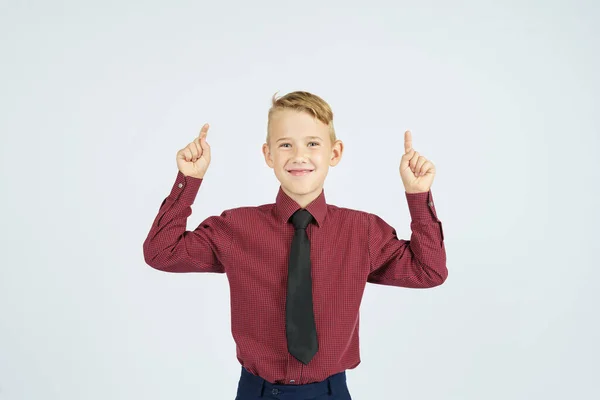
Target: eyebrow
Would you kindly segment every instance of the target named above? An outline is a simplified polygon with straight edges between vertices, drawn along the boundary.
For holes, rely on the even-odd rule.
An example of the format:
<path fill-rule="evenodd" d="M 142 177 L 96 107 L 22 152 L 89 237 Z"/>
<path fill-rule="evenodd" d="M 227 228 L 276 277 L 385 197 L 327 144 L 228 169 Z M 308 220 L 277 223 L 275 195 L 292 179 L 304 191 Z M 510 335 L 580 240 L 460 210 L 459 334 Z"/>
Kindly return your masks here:
<path fill-rule="evenodd" d="M 308 136 L 304 138 L 310 139 L 314 139 L 323 140 L 320 137 L 316 136 Z M 285 138 L 281 138 L 276 141 L 277 142 L 284 140 L 291 140 L 291 138 L 287 137 L 283 137 Z"/>

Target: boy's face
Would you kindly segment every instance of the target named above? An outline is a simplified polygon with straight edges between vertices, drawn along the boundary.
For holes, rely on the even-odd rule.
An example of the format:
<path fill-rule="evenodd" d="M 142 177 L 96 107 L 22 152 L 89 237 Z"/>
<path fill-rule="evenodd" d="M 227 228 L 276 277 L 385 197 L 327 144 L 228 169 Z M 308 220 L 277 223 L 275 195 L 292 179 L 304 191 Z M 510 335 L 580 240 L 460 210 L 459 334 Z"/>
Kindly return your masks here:
<path fill-rule="evenodd" d="M 272 168 L 285 193 L 296 201 L 303 208 L 320 195 L 330 166 L 335 166 L 340 162 L 344 144 L 339 140 L 332 144 L 329 134 L 329 127 L 306 112 L 301 112 L 294 110 L 286 109 L 278 111 L 272 115 L 270 129 L 270 143 L 265 143 L 262 148 L 266 163 Z M 295 170 L 308 170 L 312 172 L 289 172 Z"/>

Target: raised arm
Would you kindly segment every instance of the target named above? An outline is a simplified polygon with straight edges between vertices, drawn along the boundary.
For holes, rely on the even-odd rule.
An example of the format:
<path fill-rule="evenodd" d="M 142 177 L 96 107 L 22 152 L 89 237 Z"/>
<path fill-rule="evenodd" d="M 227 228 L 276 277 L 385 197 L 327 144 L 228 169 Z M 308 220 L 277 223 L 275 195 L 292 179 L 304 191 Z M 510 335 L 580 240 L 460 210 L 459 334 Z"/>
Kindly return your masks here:
<path fill-rule="evenodd" d="M 368 281 L 370 283 L 411 288 L 427 288 L 441 285 L 447 278 L 446 256 L 442 223 L 437 217 L 433 202 L 431 191 L 423 193 L 411 194 L 406 193 L 410 213 L 412 220 L 410 225 L 412 232 L 410 240 L 399 239 L 394 228 L 377 215 L 369 214 L 369 252 L 371 263 Z"/>
<path fill-rule="evenodd" d="M 438 218 L 433 202 L 431 187 L 436 170 L 432 162 L 421 155 L 413 149 L 412 134 L 409 130 L 404 133 L 404 151 L 399 168 L 400 175 L 405 188 L 405 192 L 411 217 L 411 228 L 412 232 L 410 240 L 399 239 L 394 228 L 374 214 L 369 214 L 369 252 L 371 259 L 371 271 L 367 281 L 371 283 L 417 288 L 436 287 L 444 282 L 448 274 L 442 224 Z"/>
<path fill-rule="evenodd" d="M 206 141 L 209 125 L 205 124 L 196 138 L 185 147 L 177 152 L 176 159 L 179 171 L 170 193 L 163 201 L 143 245 L 144 258 L 147 264 L 156 269 L 171 272 L 212 272 L 223 273 L 225 261 L 231 244 L 229 231 L 230 215 L 228 211 L 224 211 L 220 216 L 212 216 L 205 219 L 194 231 L 186 231 L 187 218 L 192 214 L 191 206 L 194 202 L 210 162 L 210 147 Z"/>

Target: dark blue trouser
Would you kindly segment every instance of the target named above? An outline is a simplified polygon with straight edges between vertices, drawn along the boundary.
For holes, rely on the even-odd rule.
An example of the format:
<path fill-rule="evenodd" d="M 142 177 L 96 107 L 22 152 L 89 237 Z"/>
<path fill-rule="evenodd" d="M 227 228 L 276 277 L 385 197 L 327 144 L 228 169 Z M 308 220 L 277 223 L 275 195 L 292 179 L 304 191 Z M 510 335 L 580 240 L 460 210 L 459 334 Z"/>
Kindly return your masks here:
<path fill-rule="evenodd" d="M 267 399 L 290 400 L 352 400 L 346 382 L 346 375 L 345 371 L 333 375 L 320 382 L 301 385 L 295 385 L 273 384 L 251 373 L 242 366 L 242 371 L 235 400 L 263 400 Z"/>

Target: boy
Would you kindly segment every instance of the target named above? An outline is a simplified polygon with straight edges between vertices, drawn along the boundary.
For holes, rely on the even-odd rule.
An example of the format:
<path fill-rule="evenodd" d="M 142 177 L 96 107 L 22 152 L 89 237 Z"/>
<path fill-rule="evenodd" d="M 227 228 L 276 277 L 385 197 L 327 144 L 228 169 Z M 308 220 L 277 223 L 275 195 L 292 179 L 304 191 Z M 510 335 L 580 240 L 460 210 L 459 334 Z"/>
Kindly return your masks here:
<path fill-rule="evenodd" d="M 211 159 L 210 147 L 206 140 L 209 124 L 203 126 L 198 137 L 176 154 L 178 173 L 170 194 L 163 202 L 143 246 L 145 262 L 155 269 L 171 272 L 203 272 L 226 273 L 230 285 L 232 334 L 236 343 L 237 357 L 242 367 L 236 400 L 267 398 L 284 399 L 351 399 L 346 383 L 345 370 L 355 368 L 359 363 L 359 308 L 366 283 L 412 288 L 427 288 L 441 285 L 447 278 L 446 258 L 441 221 L 437 217 L 430 189 L 435 173 L 435 166 L 413 149 L 411 133 L 406 130 L 399 171 L 412 220 L 410 241 L 397 238 L 395 230 L 377 215 L 327 204 L 323 188 L 329 167 L 339 164 L 343 150 L 343 142 L 336 139 L 331 108 L 321 97 L 298 90 L 278 99 L 274 96 L 269 110 L 266 142 L 262 148 L 266 164 L 273 169 L 280 184 L 275 203 L 224 210 L 220 216 L 209 216 L 193 231 L 186 231 L 186 221 Z"/>

